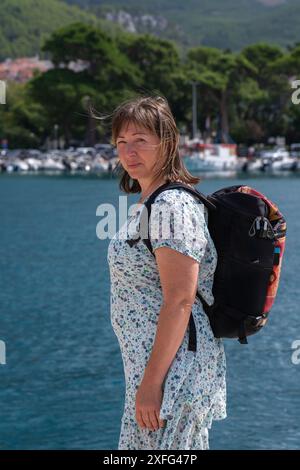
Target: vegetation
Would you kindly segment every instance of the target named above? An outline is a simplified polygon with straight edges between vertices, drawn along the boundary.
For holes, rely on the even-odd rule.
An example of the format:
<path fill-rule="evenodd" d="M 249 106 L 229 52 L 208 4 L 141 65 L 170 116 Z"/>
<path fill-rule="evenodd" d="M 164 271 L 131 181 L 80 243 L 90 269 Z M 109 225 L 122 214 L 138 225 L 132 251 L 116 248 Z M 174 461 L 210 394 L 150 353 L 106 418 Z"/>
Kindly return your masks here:
<path fill-rule="evenodd" d="M 280 2 L 267 2 L 263 0 L 167 0 L 128 0 L 124 3 L 124 0 L 64 0 L 70 4 L 74 4 L 93 12 L 98 15 L 105 9 L 125 10 L 134 16 L 145 13 L 156 15 L 163 15 L 169 22 L 169 28 L 173 30 L 166 29 L 160 34 L 170 39 L 177 39 L 178 29 L 174 30 L 173 25 L 177 25 L 181 29 L 180 42 L 189 47 L 200 45 L 239 50 L 248 45 L 258 42 L 265 42 L 271 44 L 275 44 L 285 47 L 299 41 L 300 7 L 299 0 L 284 0 Z"/>
<path fill-rule="evenodd" d="M 111 22 L 106 22 L 97 18 L 93 14 L 86 11 L 75 6 L 71 6 L 60 0 L 1 0 L 0 29 L 0 60 L 11 58 L 41 54 L 41 49 L 45 39 L 55 30 L 71 23 L 78 21 L 93 25 L 97 25 L 109 32 L 113 32 L 120 29 Z"/>
<path fill-rule="evenodd" d="M 41 53 L 42 44 L 53 31 L 78 21 L 91 25 L 98 26 L 112 35 L 117 34 L 122 28 L 112 22 L 103 20 L 107 12 L 125 11 L 131 14 L 138 32 L 142 34 L 151 33 L 161 38 L 176 41 L 180 50 L 201 45 L 236 51 L 256 42 L 263 42 L 288 47 L 299 41 L 300 5 L 299 0 L 287 0 L 275 6 L 267 6 L 263 0 L 145 0 L 135 0 L 67 0 L 1 0 L 0 31 L 0 60 L 10 57 L 31 56 Z M 156 18 L 163 17 L 167 22 L 166 27 L 149 27 L 140 20 L 142 14 L 149 14 Z"/>
<path fill-rule="evenodd" d="M 183 61 L 174 42 L 146 34 L 135 35 L 127 33 L 111 34 L 102 28 L 78 22 L 55 31 L 46 41 L 43 48 L 55 64 L 54 68 L 44 73 L 37 73 L 26 85 L 8 84 L 7 106 L 0 106 L 0 138 L 8 138 L 10 147 L 43 145 L 48 136 L 53 138 L 53 128 L 58 129 L 59 137 L 63 137 L 67 146 L 74 141 L 84 141 L 90 146 L 97 140 L 109 139 L 110 129 L 101 121 L 89 117 L 89 109 L 91 105 L 102 114 L 107 115 L 122 101 L 138 93 L 162 93 L 168 99 L 180 130 L 184 128 L 191 134 L 192 82 L 198 83 L 198 121 L 200 130 L 215 134 L 221 142 L 233 141 L 247 143 L 266 142 L 271 136 L 286 135 L 289 141 L 300 141 L 300 105 L 293 104 L 291 100 L 292 91 L 291 80 L 300 76 L 300 44 L 286 51 L 277 46 L 261 43 L 248 46 L 238 53 L 202 46 L 190 48 Z M 86 66 L 80 72 L 68 69 L 68 62 L 78 60 Z M 211 124 L 207 126 L 208 117 Z"/>

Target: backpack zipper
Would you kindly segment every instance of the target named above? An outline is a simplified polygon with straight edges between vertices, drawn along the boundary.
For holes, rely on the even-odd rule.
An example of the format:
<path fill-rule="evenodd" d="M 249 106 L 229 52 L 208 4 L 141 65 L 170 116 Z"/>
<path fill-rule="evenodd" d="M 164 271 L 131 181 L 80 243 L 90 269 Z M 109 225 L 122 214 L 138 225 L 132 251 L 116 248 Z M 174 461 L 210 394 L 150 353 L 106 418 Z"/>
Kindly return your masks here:
<path fill-rule="evenodd" d="M 258 232 L 260 238 L 265 238 L 274 239 L 275 237 L 274 231 L 272 226 L 270 222 L 266 217 L 262 216 L 257 216 L 254 220 L 250 228 L 248 233 L 250 237 L 251 237 L 255 236 Z"/>

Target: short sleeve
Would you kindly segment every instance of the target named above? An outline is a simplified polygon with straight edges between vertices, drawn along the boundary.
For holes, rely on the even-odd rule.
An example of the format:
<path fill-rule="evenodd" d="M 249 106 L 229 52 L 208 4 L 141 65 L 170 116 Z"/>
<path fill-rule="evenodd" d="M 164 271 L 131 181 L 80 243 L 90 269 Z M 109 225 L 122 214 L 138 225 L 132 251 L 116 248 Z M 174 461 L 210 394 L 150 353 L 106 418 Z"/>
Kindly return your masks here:
<path fill-rule="evenodd" d="M 159 194 L 152 205 L 149 223 L 149 233 L 153 251 L 160 247 L 168 247 L 194 259 L 200 263 L 205 253 L 207 243 L 207 239 L 205 235 L 205 227 L 206 225 L 204 213 L 204 205 L 195 198 L 189 193 L 181 189 L 173 189 Z"/>

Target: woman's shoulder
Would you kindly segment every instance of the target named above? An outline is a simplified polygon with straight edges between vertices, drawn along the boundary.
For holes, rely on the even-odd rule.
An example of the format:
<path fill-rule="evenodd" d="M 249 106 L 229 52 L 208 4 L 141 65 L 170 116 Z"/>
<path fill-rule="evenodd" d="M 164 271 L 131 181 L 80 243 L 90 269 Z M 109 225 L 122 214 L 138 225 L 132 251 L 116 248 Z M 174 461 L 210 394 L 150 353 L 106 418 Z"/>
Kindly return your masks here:
<path fill-rule="evenodd" d="M 166 190 L 159 194 L 155 199 L 154 203 L 162 204 L 166 204 L 170 206 L 180 207 L 184 207 L 187 209 L 195 210 L 198 206 L 203 212 L 203 204 L 198 198 L 187 191 L 183 188 L 175 188 Z M 191 189 L 195 189 L 194 187 L 190 185 Z"/>

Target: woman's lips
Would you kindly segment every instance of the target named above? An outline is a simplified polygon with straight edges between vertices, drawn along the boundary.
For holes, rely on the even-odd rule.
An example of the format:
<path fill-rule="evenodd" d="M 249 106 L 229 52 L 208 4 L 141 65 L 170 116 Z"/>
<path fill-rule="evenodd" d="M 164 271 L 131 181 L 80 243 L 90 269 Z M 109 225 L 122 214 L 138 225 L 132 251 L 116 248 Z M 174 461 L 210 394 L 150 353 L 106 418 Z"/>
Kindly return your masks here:
<path fill-rule="evenodd" d="M 135 164 L 128 164 L 129 169 L 130 168 L 133 168 L 141 164 L 139 163 Z"/>

